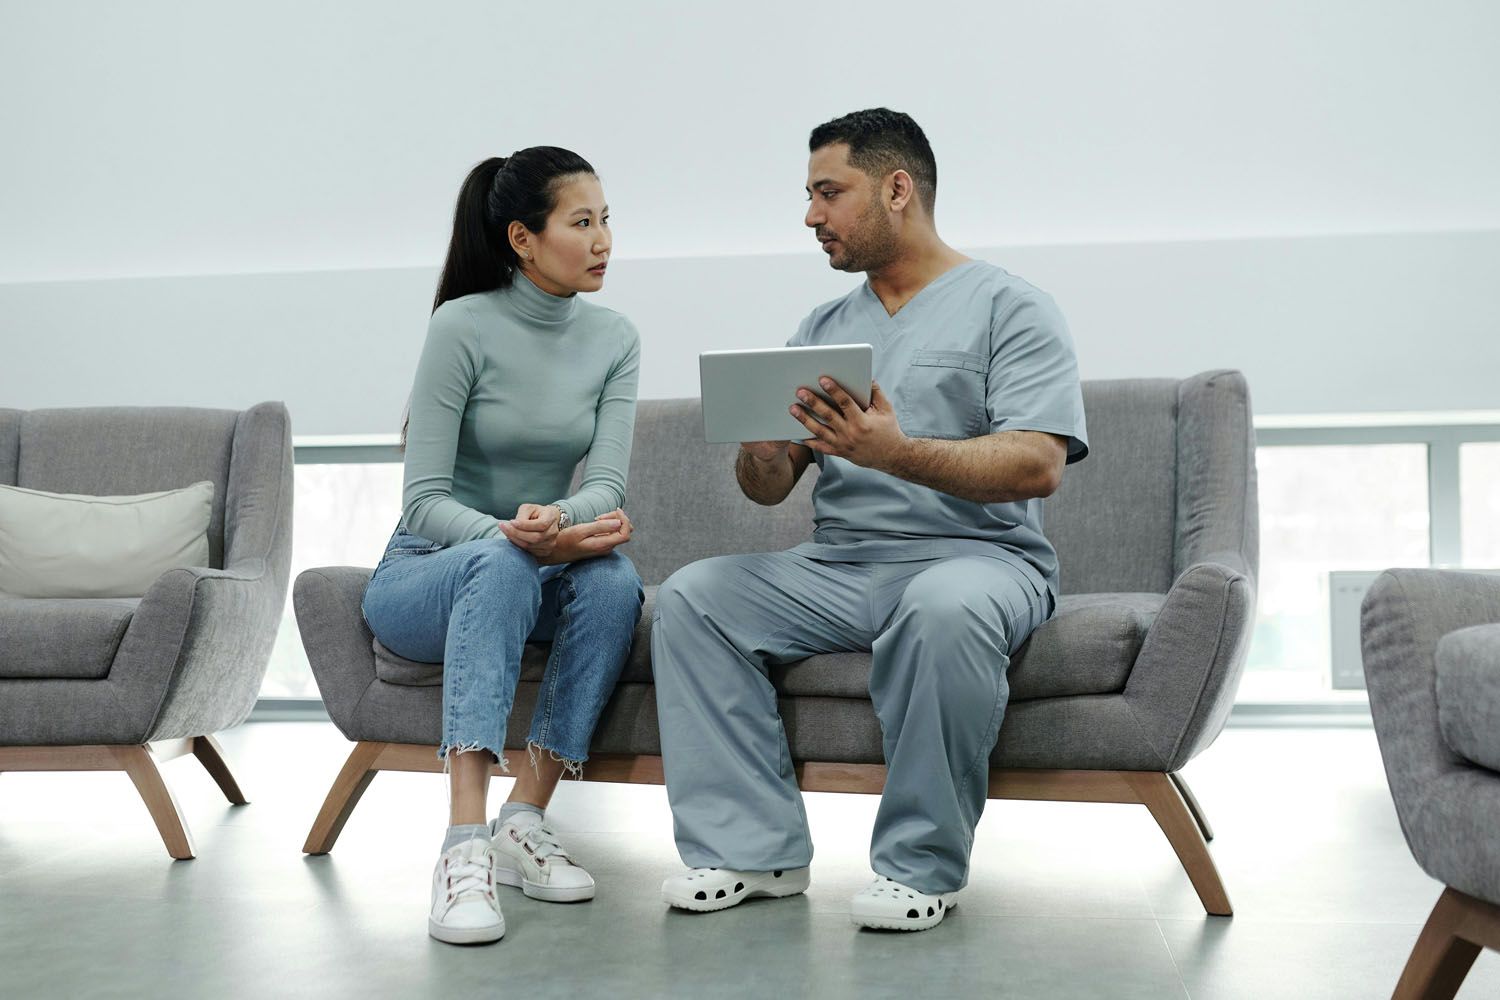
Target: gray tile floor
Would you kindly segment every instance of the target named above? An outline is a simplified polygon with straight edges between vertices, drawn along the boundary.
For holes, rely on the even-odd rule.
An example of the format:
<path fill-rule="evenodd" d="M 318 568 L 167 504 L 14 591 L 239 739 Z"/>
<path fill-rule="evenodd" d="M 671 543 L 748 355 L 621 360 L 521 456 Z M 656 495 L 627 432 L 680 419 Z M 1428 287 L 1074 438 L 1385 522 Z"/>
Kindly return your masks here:
<path fill-rule="evenodd" d="M 848 923 L 847 899 L 867 881 L 866 844 L 875 802 L 869 796 L 808 795 L 808 809 L 818 850 L 809 894 L 702 916 L 669 911 L 657 897 L 661 878 L 678 868 L 662 789 L 572 782 L 559 790 L 551 816 L 601 886 L 592 903 L 549 906 L 506 891 L 507 937 L 494 946 L 454 949 L 425 936 L 428 881 L 447 805 L 439 776 L 384 773 L 373 783 L 330 856 L 306 859 L 299 846 L 349 746 L 328 723 L 254 723 L 224 735 L 223 742 L 252 804 L 231 809 L 190 757 L 165 768 L 198 842 L 197 860 L 171 862 L 127 778 L 120 774 L 0 774 L 0 997 L 429 997 L 506 995 L 532 997 L 842 997 L 1191 998 L 1195 1000 L 1369 998 L 1387 997 L 1440 887 L 1418 870 L 1402 841 L 1370 730 L 1231 729 L 1185 772 L 1219 834 L 1212 847 L 1237 912 L 1232 919 L 1206 917 L 1163 837 L 1141 807 L 992 801 L 978 832 L 973 877 L 952 917 L 931 932 L 907 935 L 858 931 Z M 1500 955 L 1482 953 L 1460 997 L 1500 997 Z"/>

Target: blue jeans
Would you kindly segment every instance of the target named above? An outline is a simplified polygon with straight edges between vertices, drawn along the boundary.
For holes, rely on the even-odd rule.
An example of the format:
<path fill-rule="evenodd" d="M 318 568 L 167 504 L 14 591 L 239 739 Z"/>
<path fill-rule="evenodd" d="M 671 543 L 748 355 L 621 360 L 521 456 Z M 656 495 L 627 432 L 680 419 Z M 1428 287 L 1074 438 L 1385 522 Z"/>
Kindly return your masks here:
<path fill-rule="evenodd" d="M 547 567 L 506 539 L 480 539 L 447 547 L 398 528 L 364 594 L 362 608 L 367 623 L 383 645 L 408 660 L 443 663 L 443 717 L 440 753 L 486 749 L 500 759 L 526 641 L 552 641 L 528 742 L 572 763 L 586 761 L 593 731 L 623 669 L 643 602 L 641 581 L 629 559 L 618 553 Z"/>

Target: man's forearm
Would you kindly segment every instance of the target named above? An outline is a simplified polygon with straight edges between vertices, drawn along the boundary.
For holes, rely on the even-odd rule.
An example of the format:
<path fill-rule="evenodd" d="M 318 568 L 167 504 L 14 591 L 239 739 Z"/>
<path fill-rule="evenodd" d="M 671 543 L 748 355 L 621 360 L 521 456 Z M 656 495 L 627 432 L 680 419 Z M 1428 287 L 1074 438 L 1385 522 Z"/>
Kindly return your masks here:
<path fill-rule="evenodd" d="M 743 493 L 757 504 L 772 506 L 784 500 L 795 484 L 796 479 L 794 463 L 787 452 L 783 451 L 774 461 L 763 461 L 756 458 L 742 447 L 736 461 L 736 475 Z"/>
<path fill-rule="evenodd" d="M 903 479 L 962 499 L 980 503 L 1012 502 L 1047 496 L 1055 491 L 1061 477 L 1061 458 L 1065 458 L 1065 449 L 1054 454 L 1055 447 L 1034 439 L 1028 440 L 1017 435 L 1036 432 L 1010 432 L 960 440 L 908 438 L 893 456 L 884 471 Z"/>

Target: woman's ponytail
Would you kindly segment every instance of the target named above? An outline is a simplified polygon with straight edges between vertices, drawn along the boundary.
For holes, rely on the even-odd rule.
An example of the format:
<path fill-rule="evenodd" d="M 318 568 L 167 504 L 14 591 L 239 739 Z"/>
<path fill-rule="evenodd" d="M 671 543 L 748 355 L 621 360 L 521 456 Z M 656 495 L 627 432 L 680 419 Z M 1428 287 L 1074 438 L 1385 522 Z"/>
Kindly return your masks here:
<path fill-rule="evenodd" d="M 503 225 L 494 225 L 489 207 L 496 180 L 508 161 L 503 157 L 491 157 L 476 165 L 466 177 L 460 189 L 455 208 L 452 235 L 433 305 L 434 311 L 447 300 L 508 285 L 514 265 L 514 252 L 510 247 Z"/>

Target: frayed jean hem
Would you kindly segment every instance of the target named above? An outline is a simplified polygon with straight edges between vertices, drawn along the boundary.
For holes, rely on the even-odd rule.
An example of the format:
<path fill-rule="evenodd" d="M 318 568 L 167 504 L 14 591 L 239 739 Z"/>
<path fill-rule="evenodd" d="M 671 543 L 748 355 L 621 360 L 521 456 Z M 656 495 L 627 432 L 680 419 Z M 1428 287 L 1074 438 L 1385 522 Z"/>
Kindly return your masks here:
<path fill-rule="evenodd" d="M 527 747 L 529 760 L 535 774 L 539 779 L 539 758 L 538 751 L 544 751 L 550 755 L 550 759 L 563 765 L 564 777 L 570 777 L 576 780 L 582 780 L 583 765 L 587 759 L 586 754 L 583 759 L 576 760 L 559 753 L 553 749 L 540 744 L 534 741 L 528 740 Z"/>
<path fill-rule="evenodd" d="M 498 761 L 502 774 L 507 776 L 511 774 L 507 759 L 502 751 L 487 746 L 478 741 L 461 744 L 443 744 L 439 746 L 437 753 L 444 763 L 444 774 L 449 773 L 450 754 L 457 754 L 480 751 L 487 751 Z"/>

